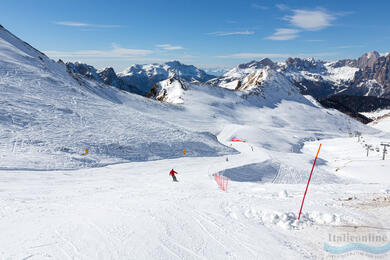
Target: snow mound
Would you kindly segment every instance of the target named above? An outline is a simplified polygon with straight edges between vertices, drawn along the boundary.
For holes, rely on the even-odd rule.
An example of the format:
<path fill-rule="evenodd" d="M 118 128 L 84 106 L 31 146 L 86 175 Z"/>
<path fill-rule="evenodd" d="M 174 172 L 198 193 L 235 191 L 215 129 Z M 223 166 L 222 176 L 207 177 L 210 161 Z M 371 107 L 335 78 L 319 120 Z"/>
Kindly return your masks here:
<path fill-rule="evenodd" d="M 261 220 L 265 225 L 276 225 L 282 228 L 287 229 L 301 229 L 310 226 L 318 224 L 323 225 L 339 225 L 344 222 L 339 215 L 334 214 L 315 212 L 308 213 L 302 213 L 299 221 L 298 216 L 293 212 L 282 212 L 284 213 L 276 212 L 267 212 L 262 215 Z"/>
<path fill-rule="evenodd" d="M 291 230 L 293 229 L 297 230 L 301 229 L 315 225 L 332 225 L 337 226 L 346 223 L 353 223 L 354 221 L 338 214 L 323 213 L 318 211 L 306 212 L 301 212 L 301 217 L 298 221 L 298 215 L 294 212 L 265 211 L 260 210 L 252 208 L 244 211 L 244 216 L 249 219 L 252 219 L 261 224 L 267 226 L 277 226 L 283 229 Z"/>
<path fill-rule="evenodd" d="M 286 190 L 281 190 L 278 195 L 280 199 L 281 198 L 287 198 L 288 196 L 288 194 Z"/>

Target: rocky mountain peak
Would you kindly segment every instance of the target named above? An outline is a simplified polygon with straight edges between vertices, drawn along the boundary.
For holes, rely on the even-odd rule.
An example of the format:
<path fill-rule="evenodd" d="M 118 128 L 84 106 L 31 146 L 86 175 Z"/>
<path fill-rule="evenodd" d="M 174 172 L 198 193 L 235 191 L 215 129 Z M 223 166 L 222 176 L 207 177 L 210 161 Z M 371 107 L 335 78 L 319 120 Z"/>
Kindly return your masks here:
<path fill-rule="evenodd" d="M 184 102 L 183 99 L 183 95 L 187 88 L 184 82 L 178 78 L 174 77 L 171 77 L 167 79 L 156 83 L 155 83 L 151 89 L 147 94 L 146 96 L 157 100 L 174 104 L 180 104 Z"/>
<path fill-rule="evenodd" d="M 254 60 L 247 63 L 240 64 L 236 67 L 239 69 L 249 69 L 247 68 L 256 69 L 260 69 L 266 67 L 264 66 L 268 66 L 275 69 L 276 65 L 273 61 L 268 58 L 265 58 L 259 61 Z"/>
<path fill-rule="evenodd" d="M 308 71 L 311 72 L 319 72 L 325 69 L 324 64 L 324 62 L 315 60 L 314 58 L 304 58 L 306 59 L 298 58 L 291 58 L 291 57 L 286 60 L 284 70 Z"/>
<path fill-rule="evenodd" d="M 102 78 L 105 83 L 108 82 L 113 82 L 113 81 L 118 79 L 118 78 L 113 68 L 111 67 L 107 67 L 102 70 L 98 71 L 99 76 Z"/>
<path fill-rule="evenodd" d="M 74 73 L 82 75 L 90 79 L 92 79 L 98 82 L 103 82 L 103 81 L 98 74 L 96 69 L 92 66 L 87 64 L 78 62 L 77 61 L 73 63 L 71 62 L 67 62 L 66 65 L 68 71 L 72 73 Z"/>
<path fill-rule="evenodd" d="M 376 51 L 374 50 L 368 53 L 363 54 L 358 60 L 358 64 L 359 68 L 363 69 L 367 67 L 373 68 L 372 67 L 375 62 L 380 56 L 380 54 Z"/>

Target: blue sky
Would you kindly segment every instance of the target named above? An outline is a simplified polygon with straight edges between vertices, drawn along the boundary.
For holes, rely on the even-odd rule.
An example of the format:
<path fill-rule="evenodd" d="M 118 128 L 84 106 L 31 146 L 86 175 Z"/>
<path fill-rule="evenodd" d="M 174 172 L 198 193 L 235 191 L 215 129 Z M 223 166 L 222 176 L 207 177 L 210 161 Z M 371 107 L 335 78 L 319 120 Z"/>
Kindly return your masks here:
<path fill-rule="evenodd" d="M 313 57 L 328 60 L 344 58 L 355 58 L 368 51 L 375 49 L 381 53 L 390 52 L 390 1 L 353 1 L 341 0 L 315 1 L 251 1 L 247 0 L 203 1 L 178 0 L 118 1 L 43 1 L 1 0 L 1 24 L 19 37 L 28 42 L 54 59 L 60 58 L 66 61 L 82 61 L 100 68 L 110 66 L 119 72 L 134 63 L 146 63 L 176 60 L 202 67 L 231 67 L 246 61 L 268 57 L 274 60 L 285 60 L 288 56 Z"/>

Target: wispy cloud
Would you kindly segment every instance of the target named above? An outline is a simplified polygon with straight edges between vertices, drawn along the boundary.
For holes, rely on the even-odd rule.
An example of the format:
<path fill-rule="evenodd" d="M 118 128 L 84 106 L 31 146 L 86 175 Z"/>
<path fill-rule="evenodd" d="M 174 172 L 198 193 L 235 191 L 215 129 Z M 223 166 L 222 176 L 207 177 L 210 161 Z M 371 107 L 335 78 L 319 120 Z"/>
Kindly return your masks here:
<path fill-rule="evenodd" d="M 53 58 L 105 58 L 125 58 L 143 56 L 149 55 L 154 51 L 150 50 L 142 49 L 137 49 L 119 48 L 114 44 L 113 48 L 109 50 L 88 50 L 66 51 L 61 51 L 51 50 L 45 51 L 47 55 Z"/>
<path fill-rule="evenodd" d="M 273 35 L 267 37 L 264 39 L 282 41 L 294 39 L 298 37 L 298 33 L 303 30 L 308 31 L 317 31 L 323 29 L 332 25 L 331 22 L 335 19 L 337 14 L 331 14 L 325 10 L 320 9 L 316 10 L 302 10 L 296 9 L 292 10 L 293 14 L 284 17 L 283 19 L 289 22 L 291 26 L 296 28 L 278 28 Z M 282 5 L 277 5 L 278 9 L 284 10 L 287 8 Z M 317 41 L 322 41 L 320 40 L 307 40 L 312 42 Z"/>
<path fill-rule="evenodd" d="M 285 54 L 261 53 L 237 53 L 235 54 L 219 56 L 215 56 L 218 58 L 237 58 L 241 59 L 256 58 L 283 58 L 290 57 L 290 55 L 289 54 Z"/>
<path fill-rule="evenodd" d="M 256 9 L 264 10 L 268 10 L 270 8 L 267 6 L 256 4 L 252 4 L 251 6 Z"/>
<path fill-rule="evenodd" d="M 324 10 L 316 10 L 312 11 L 306 10 L 293 10 L 293 15 L 284 17 L 284 19 L 290 22 L 290 24 L 301 29 L 315 31 L 323 29 L 327 27 L 331 26 L 331 21 L 335 20 L 335 16 L 331 14 Z"/>
<path fill-rule="evenodd" d="M 356 48 L 366 47 L 363 45 L 345 45 L 343 46 L 338 46 L 335 48 L 341 49 Z"/>
<path fill-rule="evenodd" d="M 80 22 L 70 21 L 58 21 L 54 24 L 60 25 L 72 27 L 82 27 L 105 28 L 115 28 L 122 27 L 119 25 L 115 25 L 97 24 L 92 24 Z"/>
<path fill-rule="evenodd" d="M 234 54 L 221 56 L 215 56 L 218 58 L 231 58 L 244 59 L 265 58 L 279 58 L 298 57 L 304 58 L 311 57 L 319 57 L 334 56 L 337 54 L 335 53 L 306 53 L 292 54 L 272 53 L 238 53 Z"/>
<path fill-rule="evenodd" d="M 270 36 L 266 37 L 266 39 L 271 40 L 279 40 L 277 41 L 291 40 L 297 38 L 300 31 L 296 29 L 280 28 L 278 28 L 274 34 Z"/>
<path fill-rule="evenodd" d="M 217 31 L 219 32 L 213 32 L 209 33 L 210 35 L 219 36 L 223 36 L 240 35 L 252 35 L 256 32 L 245 30 L 247 31 L 241 31 L 225 32 Z"/>
<path fill-rule="evenodd" d="M 283 4 L 276 4 L 276 7 L 280 10 L 285 11 L 283 10 L 288 10 L 289 8 L 287 5 Z"/>
<path fill-rule="evenodd" d="M 164 50 L 180 50 L 185 49 L 181 46 L 176 46 L 169 44 L 160 44 L 155 46 Z"/>

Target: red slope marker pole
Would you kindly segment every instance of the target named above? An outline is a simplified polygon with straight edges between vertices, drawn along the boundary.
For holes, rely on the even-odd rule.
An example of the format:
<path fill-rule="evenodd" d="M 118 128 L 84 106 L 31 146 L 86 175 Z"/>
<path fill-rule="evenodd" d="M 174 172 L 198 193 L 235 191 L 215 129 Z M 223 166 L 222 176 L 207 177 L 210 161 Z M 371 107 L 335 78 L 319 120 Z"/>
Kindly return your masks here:
<path fill-rule="evenodd" d="M 225 181 L 226 179 L 225 186 L 225 193 L 227 191 L 228 183 L 228 177 L 226 177 Z"/>
<path fill-rule="evenodd" d="M 320 145 L 317 152 L 313 165 L 311 171 L 308 181 L 305 191 L 302 201 L 299 213 L 298 219 L 299 221 L 300 217 L 303 206 L 305 198 L 308 188 L 311 178 L 314 168 L 316 161 L 321 147 L 321 143 Z"/>

